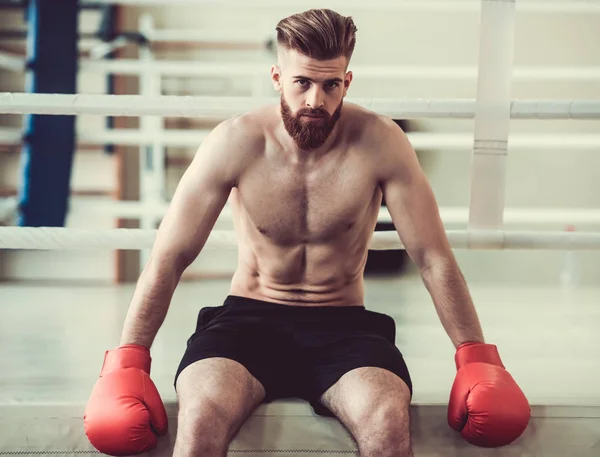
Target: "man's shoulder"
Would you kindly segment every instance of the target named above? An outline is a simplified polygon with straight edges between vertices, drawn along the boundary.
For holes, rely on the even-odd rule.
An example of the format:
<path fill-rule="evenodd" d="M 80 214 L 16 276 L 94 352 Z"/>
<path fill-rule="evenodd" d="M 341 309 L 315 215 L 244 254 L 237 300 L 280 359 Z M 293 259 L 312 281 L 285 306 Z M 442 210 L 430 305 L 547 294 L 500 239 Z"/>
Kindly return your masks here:
<path fill-rule="evenodd" d="M 268 128 L 268 111 L 264 107 L 225 119 L 216 125 L 202 141 L 196 155 L 202 163 L 208 161 L 229 170 L 230 174 L 237 176 L 257 158 L 261 157 L 265 150 Z"/>
<path fill-rule="evenodd" d="M 215 170 L 221 170 L 230 182 L 235 182 L 244 171 L 258 158 L 264 154 L 269 119 L 268 108 L 264 107 L 225 119 L 217 124 L 203 140 L 195 155 L 198 165 L 205 168 L 208 163 Z"/>
<path fill-rule="evenodd" d="M 406 134 L 401 127 L 399 123 L 387 116 L 379 114 L 358 105 L 353 105 L 350 110 L 351 114 L 351 122 L 355 124 L 351 130 L 351 135 L 355 135 L 355 142 L 358 150 L 365 154 L 373 165 L 375 172 L 379 179 L 384 180 L 392 173 L 405 168 L 407 164 L 411 163 L 414 152 Z"/>
<path fill-rule="evenodd" d="M 241 142 L 247 146 L 264 144 L 266 136 L 274 123 L 276 116 L 276 107 L 273 105 L 265 105 L 238 115 L 227 119 L 219 124 L 215 129 L 217 134 L 227 141 L 232 143 Z"/>
<path fill-rule="evenodd" d="M 366 147 L 373 146 L 380 146 L 384 143 L 391 141 L 395 141 L 405 134 L 398 122 L 385 115 L 377 113 L 357 104 L 348 103 L 348 118 L 349 130 L 355 138 L 357 142 Z"/>
<path fill-rule="evenodd" d="M 353 103 L 347 103 L 349 117 L 350 131 L 360 134 L 362 141 L 369 143 L 377 143 L 386 138 L 403 133 L 402 129 L 396 121 L 387 116 L 380 114 L 360 105 Z"/>

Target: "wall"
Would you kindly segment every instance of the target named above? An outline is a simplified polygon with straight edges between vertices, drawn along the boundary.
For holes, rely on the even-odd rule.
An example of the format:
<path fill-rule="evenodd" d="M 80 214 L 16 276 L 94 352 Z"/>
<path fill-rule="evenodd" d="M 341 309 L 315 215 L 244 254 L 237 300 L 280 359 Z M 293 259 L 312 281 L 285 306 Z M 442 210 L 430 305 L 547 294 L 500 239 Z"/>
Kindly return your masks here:
<path fill-rule="evenodd" d="M 479 11 L 463 12 L 337 8 L 340 13 L 353 15 L 359 30 L 357 46 L 353 60 L 353 65 L 478 65 Z M 598 178 L 600 167 L 598 151 L 578 151 L 510 150 L 508 160 L 506 207 L 575 208 L 598 208 L 600 201 Z M 600 55 L 592 45 L 600 40 L 599 14 L 569 14 L 519 13 L 516 29 L 515 66 L 600 66 Z M 151 13 L 157 29 L 168 28 L 207 30 L 237 29 L 237 33 L 271 37 L 276 22 L 281 18 L 302 8 L 279 7 L 256 9 L 227 8 L 214 4 L 205 6 L 123 7 L 123 28 L 129 30 L 137 29 L 140 15 Z M 563 265 L 564 253 L 553 251 L 486 252 L 456 251 L 466 277 L 471 280 L 555 283 Z M 470 149 L 457 152 L 440 150 L 419 151 L 440 206 L 467 206 L 469 201 Z M 353 97 L 442 98 L 473 98 L 476 94 L 476 81 L 411 81 L 407 80 L 373 81 L 363 79 L 357 72 L 349 95 Z M 202 79 L 168 77 L 163 83 L 163 93 L 175 94 L 250 95 L 254 82 L 245 78 Z M 513 83 L 513 98 L 599 98 L 600 82 L 534 82 Z M 256 51 L 204 50 L 157 50 L 157 57 L 175 59 L 265 62 L 264 94 L 271 95 L 268 80 L 268 70 L 273 58 L 268 53 Z M 512 121 L 510 133 L 596 133 L 597 121 Z M 472 121 L 440 120 L 422 120 L 414 123 L 415 128 L 426 131 L 472 133 Z M 78 161 L 77 176 L 86 181 L 86 177 L 111 175 L 113 164 L 109 159 L 101 164 L 91 158 Z M 595 252 L 580 253 L 585 281 L 591 284 L 600 280 L 600 266 Z M 106 259 L 89 268 L 89 278 L 112 278 L 113 263 Z M 172 193 L 184 169 L 173 167 L 167 171 L 168 196 Z M 4 263 L 5 274 L 12 277 L 32 274 L 32 267 L 15 270 L 15 261 Z M 88 83 L 82 81 L 80 92 L 101 91 L 101 81 L 90 78 Z M 196 265 L 200 271 L 215 268 L 213 257 L 203 256 Z M 80 117 L 80 128 L 98 128 L 99 118 Z M 113 223 L 89 219 L 80 222 L 74 217 L 68 224 L 92 226 Z M 168 154 L 191 157 L 195 148 L 170 148 Z M 226 273 L 234 264 L 234 258 L 228 258 L 221 266 Z M 128 92 L 135 93 L 138 86 L 133 78 L 129 78 Z M 175 126 L 187 124 L 190 120 L 169 120 Z M 580 226 L 578 230 L 599 230 L 592 226 Z M 561 224 L 545 228 L 561 230 L 565 227 Z M 85 255 L 85 262 L 95 262 L 94 258 Z M 127 55 L 135 56 L 135 51 L 130 48 Z M 78 274 L 87 270 L 77 267 Z M 42 274 L 55 274 L 45 269 Z M 13 176 L 14 164 L 8 173 Z M 54 252 L 51 256 L 65 256 Z M 132 180 L 137 171 L 132 169 Z"/>

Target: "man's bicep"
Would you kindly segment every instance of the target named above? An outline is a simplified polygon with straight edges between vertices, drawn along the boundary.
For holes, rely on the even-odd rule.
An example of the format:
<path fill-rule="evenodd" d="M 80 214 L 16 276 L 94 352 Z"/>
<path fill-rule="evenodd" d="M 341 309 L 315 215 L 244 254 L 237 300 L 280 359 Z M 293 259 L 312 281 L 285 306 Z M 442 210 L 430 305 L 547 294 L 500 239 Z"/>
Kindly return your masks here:
<path fill-rule="evenodd" d="M 226 160 L 229 155 L 228 146 L 226 140 L 220 136 L 216 138 L 208 138 L 198 150 L 192 162 L 183 175 L 176 189 L 168 209 L 160 225 L 153 250 L 153 254 L 181 269 L 186 268 L 197 256 L 204 245 L 215 223 L 225 204 L 233 186 L 232 165 Z"/>
<path fill-rule="evenodd" d="M 408 253 L 419 268 L 425 268 L 437 259 L 445 257 L 451 252 L 442 221 L 439 215 L 439 209 L 431 186 L 419 163 L 413 148 L 402 133 L 390 147 L 391 160 L 387 168 L 388 172 L 382 183 L 382 188 L 386 204 L 398 233 Z"/>

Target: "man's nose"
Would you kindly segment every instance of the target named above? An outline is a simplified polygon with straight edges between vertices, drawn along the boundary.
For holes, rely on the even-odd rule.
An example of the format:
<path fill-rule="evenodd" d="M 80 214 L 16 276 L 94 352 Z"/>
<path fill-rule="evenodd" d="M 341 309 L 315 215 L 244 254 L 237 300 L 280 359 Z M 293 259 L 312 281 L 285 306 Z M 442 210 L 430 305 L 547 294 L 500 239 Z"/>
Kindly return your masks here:
<path fill-rule="evenodd" d="M 314 110 L 321 109 L 324 105 L 323 96 L 320 90 L 316 89 L 314 90 L 313 90 L 308 98 L 306 103 L 308 107 Z"/>

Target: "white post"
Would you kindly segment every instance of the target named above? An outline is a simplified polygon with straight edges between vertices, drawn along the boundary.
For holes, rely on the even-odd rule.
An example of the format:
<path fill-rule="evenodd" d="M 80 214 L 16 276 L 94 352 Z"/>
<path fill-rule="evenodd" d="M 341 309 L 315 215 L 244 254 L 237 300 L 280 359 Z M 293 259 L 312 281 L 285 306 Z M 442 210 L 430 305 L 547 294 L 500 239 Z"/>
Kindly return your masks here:
<path fill-rule="evenodd" d="M 141 204 L 151 204 L 158 205 L 164 203 L 166 186 L 165 171 L 165 147 L 161 140 L 160 133 L 163 129 L 163 118 L 159 116 L 141 116 L 140 121 L 140 127 L 142 138 L 140 149 L 139 180 L 140 200 Z M 150 44 L 139 47 L 140 54 L 139 58 L 145 65 L 146 71 L 141 72 L 139 81 L 140 85 L 140 94 L 148 97 L 161 96 L 161 75 L 150 70 L 154 62 L 154 56 Z M 152 36 L 154 28 L 153 18 L 147 14 L 140 16 L 139 27 L 141 33 L 148 37 Z M 140 229 L 155 229 L 158 221 L 156 217 L 150 216 L 140 217 Z M 149 256 L 149 250 L 140 250 L 140 268 L 144 268 Z M 144 135 L 153 140 L 144 142 Z"/>
<path fill-rule="evenodd" d="M 505 198 L 505 182 L 511 102 L 510 90 L 513 55 L 516 6 L 515 0 L 482 0 L 480 36 L 478 87 L 475 115 L 475 122 L 471 180 L 469 229 L 498 229 L 502 227 Z"/>

